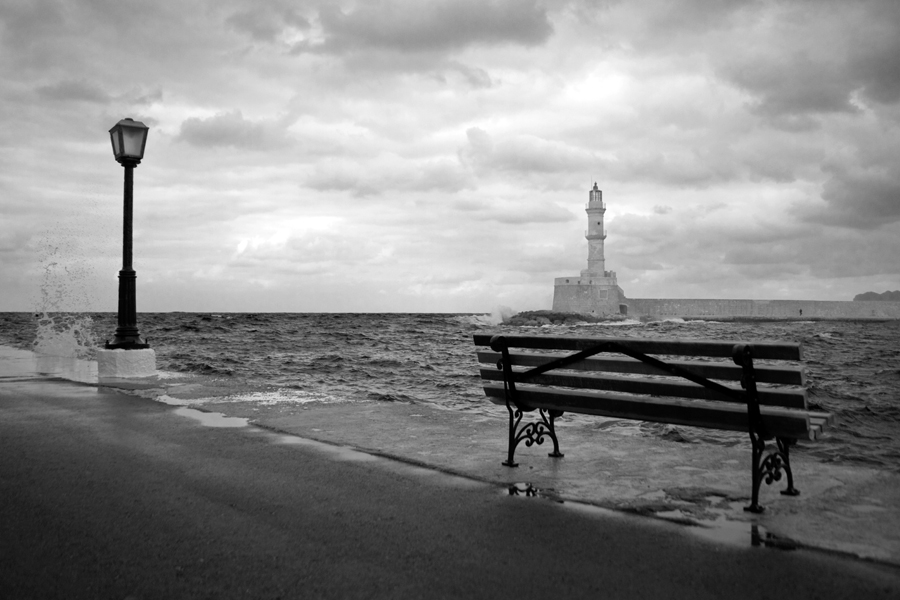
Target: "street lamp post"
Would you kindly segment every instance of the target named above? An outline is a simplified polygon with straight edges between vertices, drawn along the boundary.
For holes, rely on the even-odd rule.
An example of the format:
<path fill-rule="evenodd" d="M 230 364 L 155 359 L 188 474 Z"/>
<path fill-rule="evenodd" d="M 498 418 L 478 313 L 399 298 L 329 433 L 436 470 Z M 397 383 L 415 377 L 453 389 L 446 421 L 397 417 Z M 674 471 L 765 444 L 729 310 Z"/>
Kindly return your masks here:
<path fill-rule="evenodd" d="M 124 167 L 124 210 L 123 233 L 123 266 L 119 273 L 118 314 L 118 324 L 114 340 L 106 343 L 106 349 L 121 349 L 132 350 L 149 348 L 149 344 L 141 338 L 137 325 L 136 306 L 136 274 L 132 265 L 133 174 L 134 168 L 138 165 L 143 157 L 147 137 L 148 127 L 141 122 L 126 117 L 109 130 L 115 159 Z"/>

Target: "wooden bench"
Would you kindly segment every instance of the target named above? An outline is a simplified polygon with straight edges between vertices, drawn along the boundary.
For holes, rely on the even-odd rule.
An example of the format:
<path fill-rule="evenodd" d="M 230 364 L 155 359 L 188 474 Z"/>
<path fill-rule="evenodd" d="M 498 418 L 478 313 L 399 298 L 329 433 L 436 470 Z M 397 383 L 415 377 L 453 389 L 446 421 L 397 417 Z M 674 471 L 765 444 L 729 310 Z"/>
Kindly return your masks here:
<path fill-rule="evenodd" d="M 550 457 L 562 457 L 554 424 L 555 419 L 567 412 L 707 428 L 749 432 L 752 449 L 752 500 L 746 511 L 762 512 L 758 499 L 761 482 L 772 483 L 786 473 L 788 485 L 782 494 L 797 495 L 790 464 L 789 448 L 799 440 L 816 440 L 833 420 L 832 414 L 808 410 L 801 346 L 796 343 L 645 339 L 637 338 L 582 338 L 555 336 L 479 335 L 474 336 L 479 362 L 493 366 L 480 368 L 485 394 L 494 404 L 505 405 L 509 413 L 509 439 L 506 466 L 515 467 L 514 450 L 523 440 L 528 447 L 549 437 L 555 447 Z M 539 419 L 522 425 L 523 413 L 538 410 Z M 775 439 L 775 448 L 766 456 L 766 441 Z"/>

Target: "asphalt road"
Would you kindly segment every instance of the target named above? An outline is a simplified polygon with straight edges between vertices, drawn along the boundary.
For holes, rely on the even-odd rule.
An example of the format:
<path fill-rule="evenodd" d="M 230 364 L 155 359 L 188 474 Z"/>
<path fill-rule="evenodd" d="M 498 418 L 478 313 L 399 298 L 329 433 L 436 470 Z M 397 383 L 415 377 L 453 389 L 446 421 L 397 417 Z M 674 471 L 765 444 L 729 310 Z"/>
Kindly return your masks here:
<path fill-rule="evenodd" d="M 214 428 L 180 415 L 171 406 L 72 383 L 0 378 L 0 599 L 29 598 L 524 598 L 900 598 L 900 570 L 822 553 L 720 545 L 685 534 L 681 527 L 636 517 L 589 514 L 540 498 L 509 497 L 501 488 L 347 451 L 329 451 L 253 427 Z"/>

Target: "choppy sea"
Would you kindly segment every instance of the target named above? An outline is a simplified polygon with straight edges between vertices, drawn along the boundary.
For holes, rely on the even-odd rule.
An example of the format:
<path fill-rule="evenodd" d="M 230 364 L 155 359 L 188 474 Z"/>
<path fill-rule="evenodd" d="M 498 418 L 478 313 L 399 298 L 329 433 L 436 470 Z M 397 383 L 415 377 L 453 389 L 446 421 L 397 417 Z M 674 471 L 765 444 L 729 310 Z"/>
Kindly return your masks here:
<path fill-rule="evenodd" d="M 803 343 L 812 407 L 836 413 L 837 424 L 823 440 L 799 446 L 796 450 L 824 461 L 861 464 L 900 472 L 900 321 L 873 323 L 827 321 L 746 323 L 675 320 L 645 323 L 630 321 L 570 326 L 518 327 L 503 323 L 499 315 L 445 314 L 335 314 L 177 313 L 140 313 L 139 328 L 157 354 L 157 367 L 164 378 L 189 377 L 207 382 L 211 401 L 257 401 L 261 404 L 323 402 L 391 402 L 422 403 L 448 410 L 504 415 L 506 410 L 487 402 L 481 389 L 472 335 L 481 332 L 495 332 L 612 337 L 652 337 L 795 341 Z M 114 335 L 115 314 L 63 314 L 0 313 L 0 345 L 91 360 L 95 348 Z M 602 428 L 630 435 L 658 436 L 686 443 L 735 444 L 739 434 L 710 432 L 690 428 L 606 421 Z M 595 418 L 566 414 L 572 426 L 599 427 Z"/>

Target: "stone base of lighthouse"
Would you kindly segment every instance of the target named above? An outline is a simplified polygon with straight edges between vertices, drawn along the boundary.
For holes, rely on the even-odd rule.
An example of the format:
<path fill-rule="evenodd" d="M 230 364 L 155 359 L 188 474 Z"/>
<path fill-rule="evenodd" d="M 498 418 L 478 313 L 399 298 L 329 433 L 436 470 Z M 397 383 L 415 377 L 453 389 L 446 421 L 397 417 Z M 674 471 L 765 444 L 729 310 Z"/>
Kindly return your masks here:
<path fill-rule="evenodd" d="M 556 312 L 567 312 L 599 316 L 609 316 L 626 314 L 627 310 L 624 292 L 617 284 L 615 274 L 607 271 L 603 276 L 592 275 L 587 273 L 574 277 L 561 277 L 554 280 L 554 296 L 552 310 Z"/>

